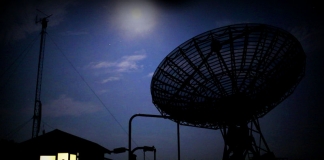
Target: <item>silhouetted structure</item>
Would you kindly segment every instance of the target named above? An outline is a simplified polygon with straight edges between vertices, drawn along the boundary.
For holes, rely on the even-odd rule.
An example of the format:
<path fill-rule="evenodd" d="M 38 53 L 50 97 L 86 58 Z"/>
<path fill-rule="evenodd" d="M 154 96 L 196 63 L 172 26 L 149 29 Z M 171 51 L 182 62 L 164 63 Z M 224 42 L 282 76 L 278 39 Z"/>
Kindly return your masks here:
<path fill-rule="evenodd" d="M 242 160 L 246 158 L 253 159 L 261 159 L 274 158 L 273 154 L 269 149 L 264 139 L 259 126 L 258 118 L 262 117 L 270 111 L 291 94 L 304 75 L 306 56 L 299 41 L 291 34 L 279 28 L 263 24 L 236 24 L 214 29 L 193 37 L 179 46 L 166 56 L 157 68 L 153 76 L 151 84 L 151 91 L 153 102 L 161 114 L 165 116 L 171 116 L 172 120 L 183 125 L 213 129 L 220 129 L 225 142 L 223 159 L 237 159 Z"/>
<path fill-rule="evenodd" d="M 40 128 L 42 113 L 42 104 L 40 98 L 41 93 L 43 65 L 44 57 L 45 44 L 46 34 L 46 30 L 49 16 L 50 17 L 52 16 L 50 15 L 45 15 L 47 16 L 39 20 L 36 19 L 35 23 L 41 23 L 42 25 L 40 45 L 39 55 L 38 62 L 37 80 L 36 83 L 35 102 L 34 109 L 33 121 L 32 134 L 32 138 L 34 138 L 38 136 Z"/>
<path fill-rule="evenodd" d="M 95 143 L 81 138 L 65 132 L 56 129 L 43 135 L 37 137 L 26 141 L 19 144 L 17 148 L 19 152 L 17 159 L 42 160 L 41 155 L 44 159 L 48 160 L 52 158 L 56 158 L 56 160 L 63 160 L 58 157 L 67 157 L 66 160 L 77 160 L 75 159 L 84 160 L 104 160 L 104 154 L 110 154 L 111 151 Z"/>

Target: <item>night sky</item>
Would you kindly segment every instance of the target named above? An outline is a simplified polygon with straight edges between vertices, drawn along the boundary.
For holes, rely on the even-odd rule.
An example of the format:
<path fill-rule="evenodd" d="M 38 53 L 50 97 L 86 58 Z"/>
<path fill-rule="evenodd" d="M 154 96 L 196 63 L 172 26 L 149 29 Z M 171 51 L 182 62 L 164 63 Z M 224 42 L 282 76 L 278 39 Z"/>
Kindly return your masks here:
<path fill-rule="evenodd" d="M 292 95 L 260 120 L 262 131 L 269 146 L 276 156 L 292 159 L 324 159 L 324 120 L 323 115 L 324 89 L 323 80 L 324 66 L 323 59 L 324 25 L 323 6 L 320 2 L 304 1 L 228 1 L 206 0 L 178 1 L 166 0 L 129 1 L 105 0 L 99 1 L 73 0 L 23 1 L 5 0 L 0 3 L 0 132 L 0 138 L 20 142 L 30 139 L 32 135 L 32 121 L 34 105 L 41 24 L 35 24 L 35 17 L 41 18 L 52 14 L 48 21 L 41 95 L 43 110 L 41 129 L 47 132 L 58 129 L 97 143 L 110 150 L 119 147 L 128 147 L 128 121 L 133 114 L 160 114 L 153 104 L 150 92 L 151 78 L 157 66 L 177 46 L 196 35 L 215 28 L 238 23 L 263 23 L 281 28 L 293 34 L 301 43 L 306 54 L 306 74 Z M 177 124 L 167 119 L 141 118 L 134 118 L 133 123 L 133 146 L 154 146 L 157 150 L 157 159 L 177 159 Z M 184 126 L 180 126 L 181 158 L 186 160 L 193 159 L 208 160 L 221 159 L 224 145 L 220 131 Z M 113 159 L 127 159 L 127 153 L 106 155 Z M 153 159 L 153 152 L 146 152 L 147 158 Z M 143 159 L 142 151 L 137 151 L 138 159 Z"/>

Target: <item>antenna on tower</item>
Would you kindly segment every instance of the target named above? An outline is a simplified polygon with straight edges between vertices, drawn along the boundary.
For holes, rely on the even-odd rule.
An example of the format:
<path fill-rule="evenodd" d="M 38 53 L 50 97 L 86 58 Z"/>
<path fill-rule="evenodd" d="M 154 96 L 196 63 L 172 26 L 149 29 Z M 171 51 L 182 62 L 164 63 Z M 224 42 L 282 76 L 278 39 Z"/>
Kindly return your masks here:
<path fill-rule="evenodd" d="M 52 15 L 48 15 L 38 9 L 36 9 L 37 11 L 45 15 L 45 17 L 41 18 L 38 19 L 38 15 L 37 14 L 35 20 L 35 24 L 36 24 L 41 22 L 42 24 L 42 28 L 46 28 L 47 26 L 48 19 L 47 21 L 47 19 L 53 15 L 51 14 Z"/>
<path fill-rule="evenodd" d="M 49 17 L 53 15 L 48 15 L 37 9 L 35 9 L 46 16 L 37 20 L 38 16 L 36 15 L 35 23 L 37 24 L 37 23 L 41 22 L 42 26 L 41 35 L 40 47 L 39 54 L 38 66 L 37 79 L 36 85 L 35 102 L 33 119 L 32 138 L 34 138 L 38 136 L 40 129 L 41 120 L 42 106 L 40 98 L 41 88 L 42 75 L 43 65 L 44 55 L 45 43 L 46 31 L 48 20 Z"/>
<path fill-rule="evenodd" d="M 43 14 L 48 18 L 48 17 L 52 16 L 52 14 L 50 15 L 45 14 L 45 13 L 38 9 L 36 9 L 37 11 Z"/>

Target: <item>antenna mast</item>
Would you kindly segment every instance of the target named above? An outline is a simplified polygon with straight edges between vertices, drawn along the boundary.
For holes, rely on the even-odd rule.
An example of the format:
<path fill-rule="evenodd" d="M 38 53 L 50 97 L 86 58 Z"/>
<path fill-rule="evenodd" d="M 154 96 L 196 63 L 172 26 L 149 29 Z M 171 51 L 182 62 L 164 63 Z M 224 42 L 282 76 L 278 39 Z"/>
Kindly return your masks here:
<path fill-rule="evenodd" d="M 37 23 L 41 22 L 42 26 L 41 35 L 40 47 L 39 54 L 38 67 L 37 78 L 36 87 L 35 102 L 33 119 L 32 138 L 33 138 L 37 137 L 40 129 L 41 119 L 42 108 L 42 104 L 40 100 L 41 89 L 42 73 L 43 67 L 44 53 L 45 45 L 46 31 L 48 20 L 48 19 L 51 15 L 48 16 L 46 15 L 47 16 L 35 22 Z M 40 12 L 44 14 L 44 13 L 38 10 Z"/>

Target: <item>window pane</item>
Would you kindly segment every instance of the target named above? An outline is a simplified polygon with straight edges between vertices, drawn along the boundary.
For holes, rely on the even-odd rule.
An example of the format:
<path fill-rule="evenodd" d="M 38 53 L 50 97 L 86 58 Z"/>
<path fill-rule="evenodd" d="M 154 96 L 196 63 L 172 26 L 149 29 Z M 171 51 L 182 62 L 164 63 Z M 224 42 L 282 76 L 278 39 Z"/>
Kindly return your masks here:
<path fill-rule="evenodd" d="M 69 153 L 58 153 L 58 160 L 68 160 L 69 156 Z"/>
<path fill-rule="evenodd" d="M 55 160 L 56 158 L 56 156 L 40 156 L 40 160 Z"/>
<path fill-rule="evenodd" d="M 74 154 L 70 154 L 70 160 L 76 160 L 76 155 Z"/>

